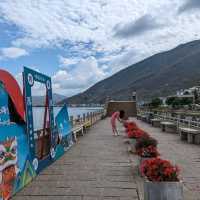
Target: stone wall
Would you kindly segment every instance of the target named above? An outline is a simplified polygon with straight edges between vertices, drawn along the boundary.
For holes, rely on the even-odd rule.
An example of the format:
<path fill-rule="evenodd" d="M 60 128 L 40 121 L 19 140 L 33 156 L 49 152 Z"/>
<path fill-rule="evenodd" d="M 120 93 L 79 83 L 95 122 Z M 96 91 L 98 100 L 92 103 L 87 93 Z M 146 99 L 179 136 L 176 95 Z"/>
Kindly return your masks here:
<path fill-rule="evenodd" d="M 107 116 L 111 116 L 113 112 L 121 110 L 124 110 L 126 114 L 126 117 L 135 117 L 137 115 L 137 111 L 136 102 L 134 101 L 110 101 L 107 106 Z"/>

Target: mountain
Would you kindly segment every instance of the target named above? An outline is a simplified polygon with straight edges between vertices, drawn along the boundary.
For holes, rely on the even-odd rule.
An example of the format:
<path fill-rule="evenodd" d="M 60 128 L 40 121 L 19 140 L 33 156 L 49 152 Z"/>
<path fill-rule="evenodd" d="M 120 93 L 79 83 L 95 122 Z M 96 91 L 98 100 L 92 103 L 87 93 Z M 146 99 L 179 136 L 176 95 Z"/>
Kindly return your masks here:
<path fill-rule="evenodd" d="M 191 87 L 199 83 L 200 79 L 200 40 L 196 40 L 185 44 L 182 44 L 175 48 L 169 51 L 163 52 L 150 57 L 142 61 L 128 67 L 120 71 L 108 78 L 97 83 L 93 86 L 84 92 L 63 100 L 61 103 L 65 102 L 72 103 L 101 103 L 105 102 L 107 96 L 114 100 L 125 100 L 130 99 L 133 91 L 137 91 L 137 95 L 139 100 L 146 100 L 152 98 L 152 97 L 165 96 L 175 93 L 177 90 L 186 88 Z"/>
<path fill-rule="evenodd" d="M 45 96 L 34 96 L 32 97 L 33 105 L 34 106 L 40 106 L 44 105 L 45 101 Z M 67 97 L 59 94 L 53 93 L 53 100 L 54 104 L 56 104 L 66 98 Z"/>

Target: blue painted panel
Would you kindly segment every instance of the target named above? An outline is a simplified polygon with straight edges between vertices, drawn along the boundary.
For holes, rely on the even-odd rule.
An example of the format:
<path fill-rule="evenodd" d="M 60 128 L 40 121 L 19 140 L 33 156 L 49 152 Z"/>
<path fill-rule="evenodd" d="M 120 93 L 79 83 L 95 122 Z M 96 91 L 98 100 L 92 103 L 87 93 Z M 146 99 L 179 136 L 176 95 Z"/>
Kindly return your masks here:
<path fill-rule="evenodd" d="M 43 84 L 46 86 L 47 96 L 49 104 L 48 112 L 49 114 L 49 124 L 51 135 L 51 151 L 54 152 L 55 150 L 55 146 L 56 136 L 54 131 L 54 119 L 53 106 L 52 93 L 52 89 L 51 78 L 47 76 L 36 71 L 30 69 L 26 67 L 24 67 L 24 74 L 23 72 L 24 79 L 25 99 L 26 115 L 26 119 L 27 125 L 26 123 L 27 128 L 28 140 L 29 143 L 31 156 L 35 164 L 35 166 L 38 165 L 44 161 L 38 162 L 39 159 L 36 154 L 35 148 L 34 129 L 33 117 L 32 100 L 31 88 L 34 86 L 35 82 L 38 82 Z M 43 159 L 46 159 L 48 163 L 49 162 L 49 158 L 48 156 Z M 41 166 L 38 166 L 39 169 L 41 169 Z M 54 155 L 54 153 L 51 154 Z M 43 163 L 42 166 L 44 166 Z"/>
<path fill-rule="evenodd" d="M 69 120 L 69 117 L 68 110 L 66 105 L 63 106 L 63 107 L 57 115 L 55 119 L 56 124 L 58 131 L 58 143 L 56 147 L 56 160 L 59 157 L 73 145 L 72 136 L 72 131 L 71 133 L 72 128 L 71 124 Z"/>
<path fill-rule="evenodd" d="M 2 145 L 2 142 L 8 141 L 10 139 L 16 140 L 17 146 L 17 158 L 18 162 L 17 163 L 20 169 L 21 170 L 22 170 L 25 162 L 29 153 L 29 148 L 27 142 L 27 137 L 25 133 L 25 131 L 23 127 L 15 124 L 11 124 L 9 125 L 1 125 L 0 128 L 0 145 Z"/>
<path fill-rule="evenodd" d="M 8 125 L 1 125 L 0 128 L 0 178 L 1 176 L 0 183 L 0 199 L 9 199 L 12 195 L 18 191 L 30 182 L 36 175 L 33 167 L 29 159 L 29 147 L 27 142 L 27 138 L 24 127 L 14 124 Z"/>
<path fill-rule="evenodd" d="M 10 123 L 9 119 L 8 100 L 8 96 L 2 85 L 0 83 L 0 108 L 5 107 L 7 112 L 0 112 L 0 120 L 7 123 L 0 123 L 0 200 L 9 199 L 11 196 L 31 182 L 36 175 L 46 167 L 50 165 L 54 161 L 64 154 L 64 152 L 70 148 L 73 144 L 72 140 L 71 125 L 69 121 L 68 109 L 66 105 L 62 108 L 56 117 L 55 121 L 57 126 L 54 125 L 54 119 L 52 93 L 51 78 L 27 68 L 24 68 L 23 78 L 26 116 L 26 124 L 22 126 L 14 123 Z M 36 81 L 46 85 L 48 102 L 49 102 L 49 119 L 50 137 L 45 139 L 45 143 L 39 134 L 34 135 L 32 103 L 32 98 L 31 89 Z M 42 156 L 40 156 L 40 152 L 41 142 L 46 144 L 45 154 L 44 156 L 42 150 Z"/>
<path fill-rule="evenodd" d="M 8 104 L 8 95 L 3 86 L 4 85 L 0 83 L 0 123 L 9 123 L 10 121 L 9 113 Z"/>
<path fill-rule="evenodd" d="M 71 124 L 69 120 L 69 117 L 67 107 L 65 104 L 63 107 L 57 115 L 55 119 L 56 123 L 59 133 L 60 134 L 62 134 L 64 136 L 69 135 L 71 131 Z"/>

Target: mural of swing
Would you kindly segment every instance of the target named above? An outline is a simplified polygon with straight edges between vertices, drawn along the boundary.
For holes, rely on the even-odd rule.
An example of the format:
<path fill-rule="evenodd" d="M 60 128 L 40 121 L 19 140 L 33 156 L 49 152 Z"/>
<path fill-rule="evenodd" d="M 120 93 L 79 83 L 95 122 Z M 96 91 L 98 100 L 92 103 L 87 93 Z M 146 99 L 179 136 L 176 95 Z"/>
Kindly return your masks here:
<path fill-rule="evenodd" d="M 0 200 L 6 200 L 8 199 L 25 186 L 42 170 L 64 154 L 73 144 L 73 140 L 71 132 L 71 126 L 69 120 L 68 110 L 66 105 L 62 108 L 54 119 L 51 78 L 28 68 L 24 67 L 23 78 L 23 95 L 18 84 L 14 77 L 4 70 L 0 70 Z M 34 125 L 32 99 L 32 89 L 36 83 L 44 84 L 43 85 L 46 91 L 43 121 L 42 128 L 38 130 Z"/>

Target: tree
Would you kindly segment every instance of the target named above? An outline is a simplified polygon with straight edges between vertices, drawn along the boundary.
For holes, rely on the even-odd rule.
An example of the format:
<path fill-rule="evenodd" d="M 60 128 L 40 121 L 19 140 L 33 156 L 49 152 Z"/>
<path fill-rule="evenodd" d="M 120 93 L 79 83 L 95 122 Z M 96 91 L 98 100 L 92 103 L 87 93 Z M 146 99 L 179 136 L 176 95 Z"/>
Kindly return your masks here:
<path fill-rule="evenodd" d="M 162 105 L 163 102 L 162 101 L 160 98 L 156 98 L 152 99 L 152 100 L 150 104 L 152 107 L 156 108 Z"/>
<path fill-rule="evenodd" d="M 174 101 L 176 98 L 177 97 L 168 97 L 166 101 L 167 106 L 168 105 L 172 105 Z"/>
<path fill-rule="evenodd" d="M 175 108 L 179 108 L 181 104 L 181 102 L 180 98 L 176 98 L 178 97 L 174 98 L 174 101 L 172 103 L 172 107 Z"/>
<path fill-rule="evenodd" d="M 194 93 L 194 99 L 195 103 L 198 103 L 198 100 L 199 98 L 197 89 L 195 89 L 193 93 Z"/>
<path fill-rule="evenodd" d="M 191 105 L 193 103 L 193 99 L 191 98 L 181 98 L 180 101 L 180 105 Z"/>

